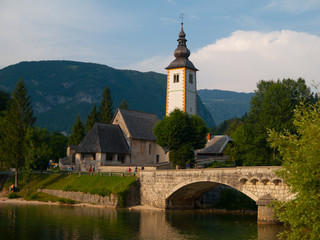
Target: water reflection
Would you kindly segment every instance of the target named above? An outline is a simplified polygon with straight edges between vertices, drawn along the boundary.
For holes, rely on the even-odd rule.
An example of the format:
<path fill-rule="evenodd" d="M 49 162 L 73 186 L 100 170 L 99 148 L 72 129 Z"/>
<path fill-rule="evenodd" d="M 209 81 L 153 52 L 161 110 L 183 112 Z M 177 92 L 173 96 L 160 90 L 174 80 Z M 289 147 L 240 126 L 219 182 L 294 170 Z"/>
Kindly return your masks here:
<path fill-rule="evenodd" d="M 108 239 L 140 239 L 142 240 L 153 239 L 246 239 L 273 240 L 278 233 L 282 228 L 278 226 L 256 226 L 256 216 L 226 215 L 220 215 L 198 211 L 178 211 L 172 212 L 152 211 L 120 210 L 99 208 L 57 206 L 48 206 L 0 204 L 0 239 Z"/>

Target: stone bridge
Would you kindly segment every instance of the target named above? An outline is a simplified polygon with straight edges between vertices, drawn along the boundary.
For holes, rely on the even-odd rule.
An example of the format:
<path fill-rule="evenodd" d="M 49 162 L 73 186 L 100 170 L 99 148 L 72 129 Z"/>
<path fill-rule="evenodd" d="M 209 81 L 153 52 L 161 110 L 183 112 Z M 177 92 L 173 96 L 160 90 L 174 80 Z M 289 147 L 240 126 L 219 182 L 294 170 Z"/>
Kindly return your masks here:
<path fill-rule="evenodd" d="M 294 195 L 289 191 L 288 186 L 284 183 L 282 179 L 276 176 L 275 171 L 280 167 L 266 167 L 245 167 L 223 168 L 197 169 L 142 171 L 139 174 L 141 185 L 141 204 L 164 209 L 183 208 L 195 208 L 195 201 L 206 192 L 220 185 L 225 185 L 233 188 L 243 193 L 255 201 L 258 207 L 258 223 L 271 223 L 275 222 L 273 215 L 272 209 L 267 206 L 273 200 L 288 200 L 294 198 Z"/>

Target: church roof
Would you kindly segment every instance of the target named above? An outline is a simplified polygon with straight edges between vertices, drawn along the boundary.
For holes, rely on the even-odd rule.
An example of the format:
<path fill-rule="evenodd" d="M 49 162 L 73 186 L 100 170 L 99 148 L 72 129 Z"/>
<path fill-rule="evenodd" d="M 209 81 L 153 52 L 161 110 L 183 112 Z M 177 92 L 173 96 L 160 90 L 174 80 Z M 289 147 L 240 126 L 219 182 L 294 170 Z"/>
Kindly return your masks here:
<path fill-rule="evenodd" d="M 84 138 L 82 142 L 78 146 L 76 151 L 79 153 L 94 153 L 98 152 L 103 153 L 120 153 L 125 154 L 130 153 L 129 147 L 121 129 L 118 125 L 100 124 L 96 123 L 93 127 Z"/>
<path fill-rule="evenodd" d="M 178 45 L 176 51 L 175 49 L 174 56 L 177 58 L 173 61 L 172 61 L 166 69 L 171 69 L 176 68 L 185 67 L 198 71 L 193 64 L 188 58 L 190 56 L 190 52 L 186 45 L 187 39 L 185 38 L 186 34 L 184 32 L 183 27 L 183 23 L 181 23 L 181 30 L 179 34 Z"/>
<path fill-rule="evenodd" d="M 156 138 L 153 133 L 153 129 L 154 125 L 158 122 L 158 118 L 156 114 L 147 113 L 125 109 L 118 109 L 116 115 L 119 111 L 120 112 L 123 118 L 128 130 L 130 134 L 133 139 L 151 140 L 155 141 L 157 139 Z"/>
<path fill-rule="evenodd" d="M 226 135 L 216 135 L 218 136 L 214 136 L 211 140 L 209 140 L 204 148 L 197 151 L 198 154 L 221 154 L 224 150 L 227 144 L 228 143 L 233 140 L 228 136 Z"/>

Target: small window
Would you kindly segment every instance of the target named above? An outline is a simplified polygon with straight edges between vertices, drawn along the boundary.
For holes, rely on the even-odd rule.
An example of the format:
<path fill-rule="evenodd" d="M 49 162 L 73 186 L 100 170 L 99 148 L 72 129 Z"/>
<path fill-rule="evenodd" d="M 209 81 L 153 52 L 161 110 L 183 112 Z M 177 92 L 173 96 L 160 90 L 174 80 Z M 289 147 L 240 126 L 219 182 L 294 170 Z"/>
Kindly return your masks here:
<path fill-rule="evenodd" d="M 179 81 L 179 74 L 174 74 L 174 83 L 178 83 Z"/>
<path fill-rule="evenodd" d="M 149 144 L 149 155 L 151 155 L 151 144 Z"/>
<path fill-rule="evenodd" d="M 72 163 L 75 163 L 75 154 L 72 154 Z"/>
<path fill-rule="evenodd" d="M 160 159 L 160 156 L 158 155 L 156 155 L 156 163 L 159 163 Z"/>
<path fill-rule="evenodd" d="M 189 74 L 189 83 L 193 84 L 193 74 Z"/>

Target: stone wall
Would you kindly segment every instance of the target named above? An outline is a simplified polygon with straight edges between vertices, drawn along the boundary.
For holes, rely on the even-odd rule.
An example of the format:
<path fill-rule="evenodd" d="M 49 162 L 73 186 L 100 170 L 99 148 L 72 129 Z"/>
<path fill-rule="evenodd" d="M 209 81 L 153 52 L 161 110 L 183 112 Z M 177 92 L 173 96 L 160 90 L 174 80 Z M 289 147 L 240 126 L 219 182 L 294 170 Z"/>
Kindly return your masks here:
<path fill-rule="evenodd" d="M 109 207 L 114 208 L 119 207 L 119 198 L 117 195 L 111 194 L 110 196 L 106 196 L 104 197 L 96 194 L 92 194 L 80 192 L 67 191 L 48 189 L 40 189 L 42 190 L 38 190 L 38 192 L 42 192 L 57 196 L 62 198 L 66 198 L 74 200 L 83 203 L 88 203 L 98 205 L 102 205 L 106 207 Z M 140 185 L 138 182 L 136 185 L 132 185 L 129 189 L 126 196 L 125 197 L 125 206 L 132 206 L 139 205 L 140 203 Z"/>

